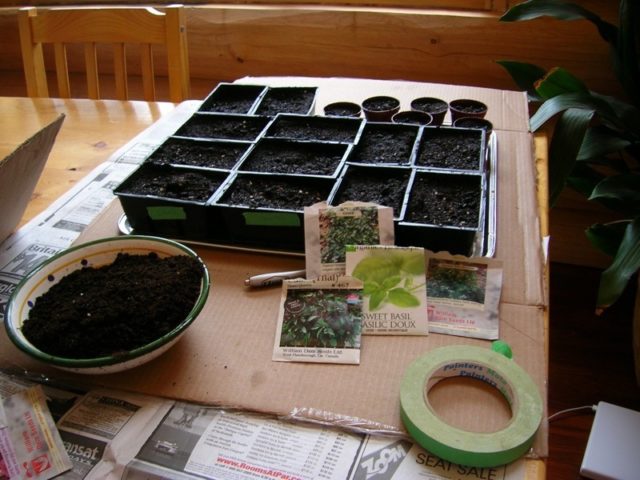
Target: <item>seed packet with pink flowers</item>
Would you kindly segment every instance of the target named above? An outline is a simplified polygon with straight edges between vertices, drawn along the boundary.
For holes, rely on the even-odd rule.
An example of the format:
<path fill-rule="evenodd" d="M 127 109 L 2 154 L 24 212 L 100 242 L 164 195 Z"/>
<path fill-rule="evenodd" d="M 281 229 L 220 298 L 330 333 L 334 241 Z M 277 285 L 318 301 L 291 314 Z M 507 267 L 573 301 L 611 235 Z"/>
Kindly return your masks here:
<path fill-rule="evenodd" d="M 362 313 L 362 283 L 353 277 L 334 276 L 310 280 L 299 279 L 285 280 L 283 284 L 273 357 L 274 361 L 288 361 L 326 363 L 360 364 L 360 356 Z"/>

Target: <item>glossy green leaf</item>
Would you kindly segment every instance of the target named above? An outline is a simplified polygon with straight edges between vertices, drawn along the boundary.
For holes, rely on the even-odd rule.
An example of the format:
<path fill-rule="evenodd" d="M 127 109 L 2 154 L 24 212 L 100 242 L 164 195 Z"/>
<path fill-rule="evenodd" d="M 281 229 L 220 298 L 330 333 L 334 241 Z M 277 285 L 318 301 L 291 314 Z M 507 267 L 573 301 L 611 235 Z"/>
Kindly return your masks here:
<path fill-rule="evenodd" d="M 614 303 L 618 299 L 625 289 L 632 275 L 636 273 L 640 267 L 640 218 L 637 218 L 627 225 L 624 235 L 614 259 L 611 265 L 602 273 L 599 287 L 597 305 L 599 310 L 606 308 Z"/>
<path fill-rule="evenodd" d="M 624 126 L 619 120 L 615 112 L 607 102 L 593 96 L 587 92 L 579 92 L 575 93 L 567 93 L 559 95 L 545 101 L 530 119 L 530 125 L 533 132 L 542 127 L 548 121 L 556 115 L 567 109 L 580 109 L 598 113 L 600 117 L 607 119 L 613 124 L 621 128 Z"/>
<path fill-rule="evenodd" d="M 589 164 L 582 162 L 577 162 L 567 180 L 567 185 L 588 198 L 591 194 L 596 185 L 602 181 L 604 177 L 604 175 L 592 168 Z"/>
<path fill-rule="evenodd" d="M 536 65 L 528 63 L 504 60 L 501 60 L 496 62 L 503 67 L 510 75 L 516 84 L 522 91 L 526 91 L 530 101 L 539 101 L 543 99 L 540 96 L 536 91 L 535 87 L 535 83 L 542 78 L 546 74 L 546 70 Z"/>
<path fill-rule="evenodd" d="M 551 207 L 555 204 L 573 169 L 586 131 L 594 112 L 589 110 L 569 108 L 563 112 L 556 123 L 550 144 L 548 165 L 549 171 L 549 190 Z"/>
<path fill-rule="evenodd" d="M 550 70 L 543 78 L 536 82 L 535 87 L 536 91 L 540 97 L 546 100 L 565 93 L 588 93 L 588 89 L 584 83 L 564 68 L 556 67 Z"/>
<path fill-rule="evenodd" d="M 595 92 L 591 92 L 591 96 L 595 98 L 600 102 L 606 103 L 612 111 L 614 111 L 618 120 L 614 127 L 626 132 L 633 132 L 637 139 L 640 135 L 640 110 L 636 107 L 626 102 L 611 96 L 599 94 Z"/>
<path fill-rule="evenodd" d="M 584 139 L 577 157 L 578 160 L 586 160 L 600 158 L 612 153 L 621 151 L 632 143 L 628 140 L 621 137 L 619 133 L 605 126 L 600 125 L 589 128 L 586 133 Z"/>
<path fill-rule="evenodd" d="M 617 27 L 601 19 L 600 17 L 589 10 L 575 3 L 552 0 L 530 0 L 512 7 L 499 19 L 506 22 L 530 20 L 546 16 L 552 17 L 561 20 L 575 20 L 584 19 L 593 23 L 596 27 L 601 35 L 605 40 L 613 45 L 617 42 Z"/>
<path fill-rule="evenodd" d="M 618 250 L 625 232 L 626 228 L 629 223 L 628 221 L 622 221 L 608 224 L 595 224 L 589 227 L 585 232 L 587 237 L 592 245 L 600 251 L 613 258 Z"/>
<path fill-rule="evenodd" d="M 605 198 L 615 201 L 619 206 L 618 210 L 628 215 L 635 216 L 640 214 L 640 175 L 634 174 L 622 174 L 608 177 L 598 184 L 593 191 L 589 199 L 590 200 Z"/>

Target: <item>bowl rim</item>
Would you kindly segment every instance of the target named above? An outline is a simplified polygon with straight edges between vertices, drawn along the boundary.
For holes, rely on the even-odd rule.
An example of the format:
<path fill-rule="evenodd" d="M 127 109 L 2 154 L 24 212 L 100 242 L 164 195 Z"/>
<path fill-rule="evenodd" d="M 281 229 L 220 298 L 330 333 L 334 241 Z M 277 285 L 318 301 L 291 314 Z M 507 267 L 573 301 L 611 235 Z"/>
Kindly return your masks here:
<path fill-rule="evenodd" d="M 7 335 L 15 346 L 31 357 L 52 365 L 68 368 L 91 368 L 114 365 L 143 356 L 172 341 L 176 340 L 197 317 L 205 305 L 210 287 L 210 276 L 206 264 L 194 250 L 179 242 L 161 237 L 142 235 L 127 235 L 101 238 L 66 248 L 45 260 L 27 274 L 16 286 L 9 298 L 6 308 L 4 322 Z M 36 276 L 50 264 L 59 259 L 89 246 L 119 241 L 134 242 L 138 241 L 164 244 L 175 248 L 196 259 L 203 268 L 203 272 L 199 294 L 194 305 L 185 318 L 169 332 L 152 342 L 128 351 L 112 355 L 90 358 L 71 358 L 52 355 L 42 351 L 15 333 L 21 328 L 10 321 L 13 311 L 18 306 L 14 303 L 15 298 L 26 283 Z"/>

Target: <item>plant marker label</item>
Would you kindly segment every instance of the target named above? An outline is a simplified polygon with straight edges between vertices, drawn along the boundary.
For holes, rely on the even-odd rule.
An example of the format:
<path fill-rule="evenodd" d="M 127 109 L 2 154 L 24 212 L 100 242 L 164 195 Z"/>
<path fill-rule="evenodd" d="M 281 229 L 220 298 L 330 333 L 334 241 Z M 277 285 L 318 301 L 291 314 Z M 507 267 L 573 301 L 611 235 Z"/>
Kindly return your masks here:
<path fill-rule="evenodd" d="M 346 252 L 346 273 L 362 281 L 364 301 L 363 306 L 363 334 L 380 335 L 428 335 L 429 331 L 427 308 L 424 249 L 420 247 L 407 247 L 372 245 L 349 245 Z"/>
<path fill-rule="evenodd" d="M 323 363 L 359 364 L 360 358 L 362 307 L 362 283 L 354 278 L 341 276 L 336 276 L 313 280 L 296 279 L 283 281 L 278 321 L 274 346 L 273 361 L 289 361 Z"/>

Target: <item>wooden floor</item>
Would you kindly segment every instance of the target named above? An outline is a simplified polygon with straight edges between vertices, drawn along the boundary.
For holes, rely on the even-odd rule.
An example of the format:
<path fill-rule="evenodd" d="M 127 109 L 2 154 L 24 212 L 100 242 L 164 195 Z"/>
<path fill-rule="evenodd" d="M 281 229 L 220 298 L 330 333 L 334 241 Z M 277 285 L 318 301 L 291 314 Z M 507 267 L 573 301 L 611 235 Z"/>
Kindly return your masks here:
<path fill-rule="evenodd" d="M 598 284 L 600 270 L 554 263 L 550 267 L 550 326 L 549 409 L 550 414 L 566 409 L 597 404 L 600 400 L 640 411 L 640 388 L 636 382 L 633 364 L 631 321 L 634 288 L 615 306 L 600 317 L 595 315 L 593 306 Z M 579 470 L 593 419 L 593 413 L 583 413 L 577 415 L 563 416 L 551 423 L 549 435 L 550 453 L 547 464 L 547 480 L 573 480 L 580 479 Z M 22 96 L 26 95 L 21 73 L 1 72 L 0 95 L 11 96 Z M 192 83 L 192 98 L 202 98 L 215 86 L 215 82 L 195 79 Z M 104 91 L 106 98 L 110 92 Z"/>
<path fill-rule="evenodd" d="M 600 271 L 596 269 L 553 263 L 550 270 L 550 322 L 549 413 L 586 405 L 596 405 L 600 400 L 640 411 L 640 388 L 636 381 L 633 364 L 631 321 L 635 288 L 631 287 L 622 300 L 601 316 L 593 314 L 593 303 L 598 285 Z M 547 466 L 547 479 L 552 480 L 573 480 L 581 478 L 579 471 L 593 419 L 593 412 L 584 411 L 576 415 L 559 417 L 550 423 L 549 442 L 550 451 Z"/>

